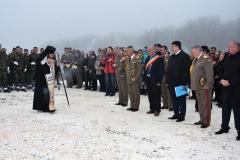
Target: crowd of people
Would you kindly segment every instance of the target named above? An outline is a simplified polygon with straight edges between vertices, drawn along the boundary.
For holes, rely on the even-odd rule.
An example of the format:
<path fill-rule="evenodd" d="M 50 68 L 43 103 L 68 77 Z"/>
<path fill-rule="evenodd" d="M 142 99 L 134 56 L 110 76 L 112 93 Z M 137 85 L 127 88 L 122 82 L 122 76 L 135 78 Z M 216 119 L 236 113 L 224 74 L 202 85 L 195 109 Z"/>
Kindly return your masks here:
<path fill-rule="evenodd" d="M 76 85 L 76 89 L 84 88 L 86 90 L 105 92 L 105 96 L 114 96 L 118 92 L 119 101 L 115 104 L 125 107 L 129 105 L 128 111 L 135 112 L 139 111 L 140 101 L 140 95 L 147 95 L 149 100 L 149 110 L 146 114 L 152 114 L 155 116 L 159 116 L 162 109 L 167 109 L 173 112 L 173 116 L 168 118 L 177 122 L 181 122 L 185 120 L 186 110 L 186 100 L 187 94 L 196 101 L 195 106 L 196 112 L 199 112 L 199 121 L 193 125 L 199 125 L 203 128 L 207 128 L 211 122 L 211 117 L 212 101 L 216 101 L 218 106 L 222 109 L 222 123 L 221 128 L 216 134 L 228 133 L 231 111 L 232 109 L 234 114 L 235 126 L 238 132 L 237 140 L 240 140 L 240 100 L 239 96 L 240 86 L 240 43 L 234 41 L 229 43 L 227 52 L 217 51 L 216 47 L 201 46 L 197 45 L 191 48 L 191 53 L 187 54 L 182 49 L 182 45 L 180 41 L 173 41 L 171 45 L 172 53 L 170 53 L 167 46 L 159 44 L 155 44 L 136 51 L 133 46 L 123 47 L 115 47 L 99 48 L 97 55 L 94 50 L 87 53 L 81 50 L 66 47 L 62 55 L 54 54 L 55 63 L 56 85 L 60 85 L 59 72 L 62 68 L 68 89 Z M 30 51 L 17 46 L 13 48 L 11 53 L 7 54 L 7 50 L 1 47 L 0 54 L 0 92 L 22 91 L 26 92 L 29 89 L 35 90 L 35 84 L 36 60 L 45 50 L 40 48 L 40 54 L 36 46 Z"/>

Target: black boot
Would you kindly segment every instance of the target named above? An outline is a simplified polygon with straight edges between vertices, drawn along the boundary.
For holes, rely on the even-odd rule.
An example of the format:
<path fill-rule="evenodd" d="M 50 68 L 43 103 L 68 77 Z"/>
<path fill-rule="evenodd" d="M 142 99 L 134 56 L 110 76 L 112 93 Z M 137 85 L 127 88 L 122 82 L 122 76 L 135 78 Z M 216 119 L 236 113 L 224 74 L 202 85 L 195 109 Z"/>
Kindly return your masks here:
<path fill-rule="evenodd" d="M 10 93 L 12 91 L 8 88 L 4 88 L 4 92 L 6 93 Z"/>
<path fill-rule="evenodd" d="M 238 141 L 240 141 L 240 131 L 238 131 L 238 135 L 236 139 Z"/>
<path fill-rule="evenodd" d="M 217 135 L 219 135 L 224 133 L 228 133 L 229 131 L 229 129 L 224 129 L 222 128 L 218 131 L 214 133 Z"/>

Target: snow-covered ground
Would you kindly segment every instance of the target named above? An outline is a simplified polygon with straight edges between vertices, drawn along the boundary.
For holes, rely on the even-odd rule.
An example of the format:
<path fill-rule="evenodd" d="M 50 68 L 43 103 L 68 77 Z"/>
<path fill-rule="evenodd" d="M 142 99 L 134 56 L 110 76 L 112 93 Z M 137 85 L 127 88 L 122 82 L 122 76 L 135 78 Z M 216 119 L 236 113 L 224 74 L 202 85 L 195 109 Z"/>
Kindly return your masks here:
<path fill-rule="evenodd" d="M 208 159 L 235 160 L 240 159 L 240 143 L 235 140 L 237 135 L 234 126 L 233 119 L 231 119 L 231 129 L 229 134 L 215 136 L 214 132 L 219 129 L 221 121 L 221 110 L 214 105 L 212 112 L 212 122 L 210 127 L 206 129 L 202 129 L 198 126 L 194 126 L 193 123 L 199 120 L 199 115 L 194 110 L 194 101 L 187 101 L 187 110 L 186 121 L 179 123 L 167 119 L 173 113 L 166 110 L 162 111 L 159 117 L 145 114 L 148 109 L 148 101 L 146 96 L 141 97 L 140 111 L 135 113 L 126 111 L 126 108 L 114 105 L 117 101 L 117 97 L 105 97 L 103 93 L 72 89 L 68 89 L 68 93 L 70 98 L 71 108 L 68 107 L 62 90 L 56 92 L 56 100 L 57 112 L 53 114 L 37 112 L 32 110 L 32 103 L 33 93 L 29 92 L 25 93 L 13 92 L 9 94 L 0 93 L 0 160 L 54 160 L 128 160 L 177 159 L 181 159 L 185 160 L 190 159 Z"/>

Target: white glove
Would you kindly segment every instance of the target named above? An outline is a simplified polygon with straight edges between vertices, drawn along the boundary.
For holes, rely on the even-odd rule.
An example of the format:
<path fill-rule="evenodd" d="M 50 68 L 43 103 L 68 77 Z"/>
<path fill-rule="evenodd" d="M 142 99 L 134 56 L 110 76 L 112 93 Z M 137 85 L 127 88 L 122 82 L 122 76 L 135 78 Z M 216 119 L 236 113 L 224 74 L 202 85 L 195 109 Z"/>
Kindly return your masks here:
<path fill-rule="evenodd" d="M 25 68 L 24 71 L 25 73 L 27 70 L 27 68 Z"/>
<path fill-rule="evenodd" d="M 74 65 L 73 64 L 72 69 L 77 69 L 77 67 L 78 66 Z"/>
<path fill-rule="evenodd" d="M 10 69 L 11 68 L 7 67 L 7 72 L 10 73 Z"/>
<path fill-rule="evenodd" d="M 18 62 L 14 61 L 14 64 L 18 66 Z"/>
<path fill-rule="evenodd" d="M 31 65 L 36 65 L 36 63 L 35 62 L 31 62 Z"/>
<path fill-rule="evenodd" d="M 45 59 L 44 61 L 43 59 L 41 62 L 41 65 L 45 65 L 46 63 Z"/>

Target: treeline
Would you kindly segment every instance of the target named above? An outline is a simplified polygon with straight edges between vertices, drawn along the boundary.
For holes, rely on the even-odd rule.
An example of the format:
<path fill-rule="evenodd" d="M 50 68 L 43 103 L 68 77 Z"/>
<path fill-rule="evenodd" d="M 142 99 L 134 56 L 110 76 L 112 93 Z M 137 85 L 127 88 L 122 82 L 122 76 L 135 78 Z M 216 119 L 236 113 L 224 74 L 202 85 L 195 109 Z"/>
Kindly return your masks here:
<path fill-rule="evenodd" d="M 158 28 L 146 31 L 138 35 L 130 34 L 132 35 L 126 34 L 114 33 L 104 37 L 100 37 L 92 35 L 90 35 L 79 38 L 65 40 L 61 40 L 54 42 L 48 42 L 54 45 L 60 50 L 66 46 L 70 46 L 74 48 L 86 49 L 87 50 L 95 49 L 108 46 L 110 45 L 115 46 L 125 46 L 132 45 L 137 48 L 141 48 L 144 46 L 149 46 L 157 42 L 165 44 L 170 45 L 173 40 L 181 40 L 186 51 L 192 46 L 199 44 L 204 44 L 210 46 L 216 46 L 220 50 L 225 50 L 228 42 L 232 40 L 240 41 L 240 16 L 238 19 L 226 22 L 221 22 L 220 18 L 214 17 L 204 17 L 197 19 L 188 21 L 186 24 L 180 27 L 175 27 L 173 26 L 165 28 Z"/>

